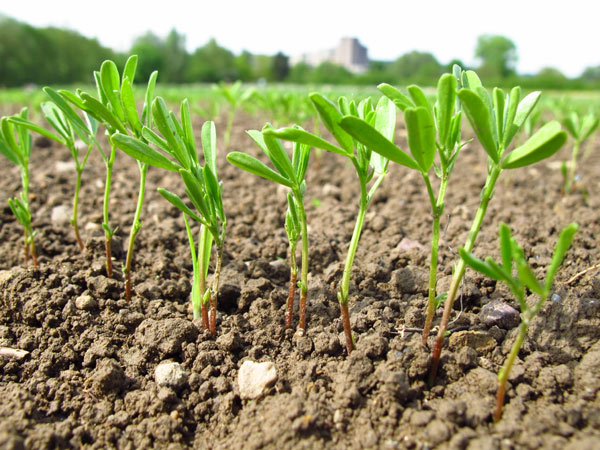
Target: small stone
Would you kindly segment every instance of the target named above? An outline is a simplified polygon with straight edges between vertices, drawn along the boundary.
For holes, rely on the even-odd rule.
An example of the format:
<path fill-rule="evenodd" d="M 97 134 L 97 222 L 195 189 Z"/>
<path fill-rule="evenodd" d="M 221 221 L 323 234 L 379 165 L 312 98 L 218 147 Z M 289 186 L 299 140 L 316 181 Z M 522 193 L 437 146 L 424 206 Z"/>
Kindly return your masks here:
<path fill-rule="evenodd" d="M 70 160 L 72 161 L 59 161 L 57 162 L 55 167 L 57 173 L 70 173 L 75 171 L 76 169 L 76 165 L 74 160 Z"/>
<path fill-rule="evenodd" d="M 91 296 L 86 294 L 87 295 L 82 295 L 76 298 L 75 302 L 75 306 L 77 309 L 89 311 L 96 309 L 98 305 L 97 301 Z"/>
<path fill-rule="evenodd" d="M 272 362 L 266 362 L 258 363 L 247 360 L 241 365 L 238 375 L 238 385 L 241 399 L 255 399 L 260 397 L 264 394 L 266 389 L 274 384 L 278 378 L 275 366 Z"/>
<path fill-rule="evenodd" d="M 71 211 L 69 206 L 65 205 L 58 205 L 53 208 L 51 212 L 51 220 L 53 224 L 58 225 L 66 225 L 70 224 L 71 216 Z"/>
<path fill-rule="evenodd" d="M 1 270 L 0 273 L 0 285 L 4 284 L 12 278 L 12 272 L 8 270 Z"/>
<path fill-rule="evenodd" d="M 397 247 L 397 249 L 406 252 L 410 250 L 415 249 L 423 251 L 426 251 L 427 249 L 424 245 L 417 241 L 404 237 L 400 242 Z"/>
<path fill-rule="evenodd" d="M 456 359 L 457 363 L 463 370 L 467 369 L 471 369 L 477 365 L 478 355 L 476 350 L 470 347 L 466 346 L 461 348 L 458 352 Z"/>
<path fill-rule="evenodd" d="M 555 303 L 560 303 L 562 301 L 562 297 L 559 295 L 555 293 L 551 296 L 551 301 Z"/>
<path fill-rule="evenodd" d="M 449 338 L 449 343 L 450 347 L 457 348 L 468 346 L 476 350 L 480 354 L 487 353 L 493 350 L 497 344 L 495 339 L 487 332 L 474 330 L 466 330 L 460 331 L 451 334 Z"/>
<path fill-rule="evenodd" d="M 156 384 L 160 387 L 167 387 L 176 390 L 182 389 L 187 381 L 188 377 L 187 373 L 183 367 L 177 362 L 162 362 L 155 369 L 154 377 Z"/>
<path fill-rule="evenodd" d="M 491 327 L 495 325 L 501 328 L 507 329 L 511 329 L 519 325 L 520 321 L 520 316 L 518 311 L 503 301 L 497 300 L 493 300 L 483 306 L 480 313 L 480 319 L 486 326 Z"/>

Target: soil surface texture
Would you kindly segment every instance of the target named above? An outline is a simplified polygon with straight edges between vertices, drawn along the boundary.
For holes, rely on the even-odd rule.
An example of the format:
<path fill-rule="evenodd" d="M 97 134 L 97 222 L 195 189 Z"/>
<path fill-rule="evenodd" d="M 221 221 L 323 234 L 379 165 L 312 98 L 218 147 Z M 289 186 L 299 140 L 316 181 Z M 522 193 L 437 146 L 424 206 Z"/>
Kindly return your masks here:
<path fill-rule="evenodd" d="M 498 373 L 514 340 L 519 322 L 518 305 L 506 287 L 467 269 L 435 386 L 426 386 L 431 350 L 420 342 L 426 304 L 432 216 L 421 175 L 394 164 L 370 205 L 352 276 L 350 310 L 356 350 L 347 357 L 336 292 L 358 208 L 359 185 L 351 165 L 338 154 L 311 155 L 306 196 L 310 246 L 310 268 L 306 335 L 296 334 L 297 310 L 292 331 L 283 327 L 288 286 L 288 248 L 284 227 L 286 190 L 228 164 L 222 147 L 218 159 L 228 223 L 215 338 L 192 319 L 190 301 L 192 266 L 183 216 L 155 191 L 159 186 L 184 195 L 179 175 L 150 167 L 141 230 L 136 242 L 132 301 L 125 301 L 122 271 L 137 195 L 139 174 L 136 162 L 120 152 L 115 160 L 110 205 L 110 223 L 120 228 L 113 241 L 115 277 L 107 279 L 104 264 L 104 234 L 101 226 L 105 168 L 95 149 L 84 173 L 79 219 L 86 250 L 79 252 L 69 221 L 75 174 L 67 148 L 36 138 L 31 161 L 31 200 L 40 267 L 23 264 L 22 233 L 6 202 L 21 190 L 18 169 L 6 169 L 0 183 L 0 449 L 88 448 L 315 449 L 324 448 L 441 449 L 600 449 L 600 252 L 600 141 L 588 142 L 593 149 L 577 170 L 589 194 L 561 195 L 560 161 L 569 160 L 571 142 L 549 161 L 502 173 L 473 253 L 498 258 L 498 223 L 508 223 L 538 276 L 545 273 L 560 229 L 574 220 L 582 225 L 556 278 L 553 295 L 534 320 L 510 377 L 503 419 L 495 425 L 492 419 Z M 440 242 L 438 292 L 447 291 L 458 248 L 467 237 L 486 175 L 486 154 L 475 140 L 463 149 L 448 187 Z M 239 372 L 245 361 L 270 362 L 266 387 L 249 394 L 240 388 Z M 263 128 L 263 119 L 239 115 L 229 148 L 265 158 L 243 130 Z M 397 141 L 406 148 L 405 130 L 399 123 Z M 224 118 L 216 123 L 220 134 L 225 128 Z M 195 117 L 198 136 L 202 119 Z"/>

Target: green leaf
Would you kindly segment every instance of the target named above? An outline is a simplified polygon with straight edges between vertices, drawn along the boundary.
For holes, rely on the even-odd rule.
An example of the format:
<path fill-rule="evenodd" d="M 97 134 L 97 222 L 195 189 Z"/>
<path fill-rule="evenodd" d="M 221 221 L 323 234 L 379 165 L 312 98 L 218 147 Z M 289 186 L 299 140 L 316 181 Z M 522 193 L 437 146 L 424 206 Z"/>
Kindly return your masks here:
<path fill-rule="evenodd" d="M 150 75 L 145 95 L 145 99 L 142 114 L 142 122 L 144 126 L 150 127 L 152 123 L 152 119 L 151 106 L 153 99 L 154 91 L 158 74 L 159 72 L 155 71 Z"/>
<path fill-rule="evenodd" d="M 332 134 L 338 143 L 345 151 L 349 155 L 353 154 L 353 144 L 352 139 L 339 125 L 342 115 L 337 109 L 334 103 L 325 97 L 317 93 L 314 93 L 309 95 L 309 96 L 320 116 L 322 121 L 326 127 Z"/>
<path fill-rule="evenodd" d="M 280 141 L 273 136 L 265 133 L 264 137 L 264 141 L 268 151 L 267 155 L 275 167 L 280 173 L 283 176 L 294 184 L 294 187 L 299 187 L 299 182 L 296 178 L 296 173 L 287 153 L 283 147 Z M 265 130 L 271 129 L 269 125 Z"/>
<path fill-rule="evenodd" d="M 123 110 L 120 99 L 120 79 L 118 70 L 116 65 L 113 61 L 107 60 L 101 65 L 100 72 L 101 87 L 110 104 L 112 111 L 121 122 L 125 121 L 124 111 Z"/>
<path fill-rule="evenodd" d="M 171 116 L 164 101 L 161 97 L 157 97 L 152 104 L 152 109 L 153 121 L 156 127 L 163 137 L 169 144 L 169 151 L 184 168 L 191 168 L 191 162 L 189 155 L 181 138 L 177 131 L 176 125 Z"/>
<path fill-rule="evenodd" d="M 464 88 L 474 90 L 478 87 L 482 87 L 482 83 L 476 72 L 469 70 L 463 72 L 462 77 L 462 84 Z"/>
<path fill-rule="evenodd" d="M 26 128 L 50 139 L 60 143 L 65 146 L 66 144 L 65 140 L 48 130 L 38 125 L 28 121 L 16 116 L 9 117 L 10 122 L 18 126 L 21 126 Z"/>
<path fill-rule="evenodd" d="M 420 105 L 418 108 L 407 108 L 404 112 L 410 150 L 413 157 L 417 162 L 423 172 L 427 173 L 430 169 L 434 160 L 436 148 L 436 134 L 434 122 L 430 111 Z"/>
<path fill-rule="evenodd" d="M 500 249 L 501 249 L 502 263 L 504 270 L 510 274 L 512 271 L 512 266 L 513 258 L 512 254 L 511 235 L 510 228 L 505 223 L 501 222 L 499 227 Z"/>
<path fill-rule="evenodd" d="M 512 125 L 510 125 L 508 137 L 509 138 L 505 137 L 505 148 L 507 148 L 514 136 L 523 125 L 530 114 L 537 104 L 539 100 L 541 93 L 538 91 L 531 93 L 521 100 L 518 105 L 514 120 L 513 119 Z M 508 122 L 506 126 L 509 126 Z"/>
<path fill-rule="evenodd" d="M 542 127 L 530 138 L 525 143 L 508 154 L 502 161 L 502 168 L 507 169 L 512 169 L 527 166 L 549 157 L 558 151 L 565 143 L 567 139 L 567 133 L 561 130 L 560 124 L 556 121 L 552 121 Z"/>
<path fill-rule="evenodd" d="M 396 106 L 402 111 L 409 107 L 413 107 L 416 106 L 412 100 L 407 96 L 392 86 L 383 82 L 382 84 L 378 85 L 378 89 L 388 98 L 393 101 Z"/>
<path fill-rule="evenodd" d="M 457 81 L 456 77 L 451 74 L 443 74 L 438 82 L 437 89 L 437 111 L 436 118 L 440 143 L 443 146 L 449 148 L 454 146 L 448 142 L 450 141 L 449 136 L 451 133 L 451 122 L 454 112 L 456 97 Z"/>
<path fill-rule="evenodd" d="M 542 286 L 529 266 L 525 261 L 522 261 L 517 264 L 517 269 L 519 280 L 533 292 L 541 297 L 545 297 L 545 291 L 543 286 Z"/>
<path fill-rule="evenodd" d="M 210 201 L 212 201 L 217 211 L 219 218 L 224 221 L 225 220 L 224 211 L 222 206 L 221 195 L 220 191 L 219 184 L 216 178 L 208 164 L 203 167 L 202 171 L 205 182 L 207 192 L 209 196 Z"/>
<path fill-rule="evenodd" d="M 459 247 L 459 253 L 460 257 L 464 260 L 466 264 L 475 270 L 493 279 L 498 280 L 504 279 L 484 261 L 478 258 L 472 254 L 468 252 L 462 247 Z"/>
<path fill-rule="evenodd" d="M 336 146 L 321 138 L 306 131 L 305 130 L 291 127 L 284 128 L 275 130 L 271 129 L 267 129 L 262 132 L 266 135 L 271 135 L 281 139 L 296 142 L 325 150 L 331 152 L 343 155 L 348 157 L 353 155 L 344 149 Z"/>
<path fill-rule="evenodd" d="M 552 261 L 546 272 L 545 290 L 549 292 L 552 286 L 556 274 L 563 261 L 566 254 L 570 247 L 575 234 L 579 230 L 579 225 L 576 223 L 572 223 L 568 225 L 560 232 L 558 240 L 554 250 Z"/>
<path fill-rule="evenodd" d="M 113 134 L 115 130 L 127 135 L 127 130 L 123 127 L 122 123 L 115 115 L 96 99 L 88 94 L 81 93 L 86 109 L 104 123 L 104 124 Z"/>
<path fill-rule="evenodd" d="M 49 87 L 44 87 L 43 90 L 50 99 L 62 112 L 81 139 L 89 143 L 90 137 L 93 135 L 90 129 L 86 124 L 67 102 L 70 102 L 83 111 L 87 109 L 82 99 L 74 94 L 66 90 L 56 91 Z"/>
<path fill-rule="evenodd" d="M 210 223 L 212 218 L 210 207 L 207 203 L 205 197 L 205 191 L 202 173 L 195 172 L 196 169 L 189 170 L 182 168 L 179 172 L 183 180 L 186 187 L 186 193 L 206 223 Z"/>
<path fill-rule="evenodd" d="M 181 135 L 185 145 L 190 162 L 192 162 L 199 164 L 193 128 L 188 101 L 186 97 L 181 103 L 180 108 L 181 130 Z"/>
<path fill-rule="evenodd" d="M 376 114 L 374 124 L 375 129 L 391 142 L 393 143 L 396 124 L 396 106 L 387 97 L 382 96 L 378 102 L 375 110 Z M 386 171 L 389 160 L 385 158 L 377 152 L 372 152 L 371 155 L 370 164 L 376 172 L 380 174 Z"/>
<path fill-rule="evenodd" d="M 169 143 L 159 135 L 149 128 L 144 126 L 142 130 L 142 136 L 145 140 L 161 149 L 170 154 Z"/>
<path fill-rule="evenodd" d="M 431 106 L 424 93 L 420 87 L 416 85 L 410 85 L 407 89 L 415 104 L 418 108 L 420 106 L 431 112 L 432 110 Z"/>
<path fill-rule="evenodd" d="M 133 92 L 132 86 L 131 82 L 129 78 L 124 78 L 121 89 L 121 98 L 123 105 L 126 118 L 132 130 L 136 136 L 140 136 L 142 129 L 142 124 L 139 119 L 134 97 Z"/>
<path fill-rule="evenodd" d="M 503 147 L 504 149 L 508 148 L 514 136 L 519 129 L 513 126 L 519 103 L 520 99 L 520 87 L 512 87 L 508 99 L 508 103 L 505 107 L 504 129 L 503 140 Z"/>
<path fill-rule="evenodd" d="M 495 140 L 493 131 L 491 127 L 491 112 L 488 105 L 484 102 L 478 94 L 468 89 L 462 89 L 457 93 L 464 111 L 474 131 L 482 145 L 490 157 L 495 163 L 499 162 L 498 148 Z"/>
<path fill-rule="evenodd" d="M 217 176 L 217 167 L 216 163 L 217 157 L 217 147 L 216 140 L 217 138 L 215 125 L 213 121 L 208 121 L 203 124 L 201 134 L 201 139 L 205 162 L 206 162 L 215 176 Z"/>
<path fill-rule="evenodd" d="M 167 190 L 162 188 L 158 188 L 158 192 L 168 201 L 184 213 L 195 220 L 203 224 L 207 224 L 205 220 L 201 218 L 188 207 L 185 204 L 179 196 Z"/>
<path fill-rule="evenodd" d="M 418 163 L 412 158 L 375 129 L 370 125 L 361 119 L 351 116 L 347 116 L 342 119 L 340 124 L 350 135 L 373 151 L 378 153 L 384 157 L 401 165 L 417 170 L 421 170 Z"/>
<path fill-rule="evenodd" d="M 583 118 L 582 123 L 580 130 L 579 141 L 583 142 L 595 131 L 598 126 L 600 122 L 599 118 L 593 114 L 588 114 Z"/>
<path fill-rule="evenodd" d="M 174 171 L 179 171 L 180 167 L 179 165 L 173 162 L 161 153 L 138 139 L 121 133 L 117 133 L 112 136 L 112 141 L 124 152 L 135 159 L 144 163 L 167 170 Z"/>
<path fill-rule="evenodd" d="M 505 111 L 505 101 L 506 97 L 502 89 L 496 87 L 493 90 L 493 107 L 495 115 L 496 135 L 499 142 L 503 142 L 504 127 Z"/>
<path fill-rule="evenodd" d="M 131 55 L 127 60 L 123 71 L 122 78 L 123 83 L 125 79 L 129 79 L 130 84 L 133 84 L 134 82 L 138 59 L 138 55 Z"/>
<path fill-rule="evenodd" d="M 563 124 L 568 131 L 574 139 L 578 140 L 579 136 L 580 127 L 579 126 L 579 118 L 578 114 L 574 111 L 573 111 L 563 120 Z"/>
<path fill-rule="evenodd" d="M 266 179 L 283 185 L 292 188 L 294 183 L 292 181 L 288 180 L 252 156 L 239 152 L 230 152 L 226 158 L 230 163 L 246 171 L 254 174 Z"/>

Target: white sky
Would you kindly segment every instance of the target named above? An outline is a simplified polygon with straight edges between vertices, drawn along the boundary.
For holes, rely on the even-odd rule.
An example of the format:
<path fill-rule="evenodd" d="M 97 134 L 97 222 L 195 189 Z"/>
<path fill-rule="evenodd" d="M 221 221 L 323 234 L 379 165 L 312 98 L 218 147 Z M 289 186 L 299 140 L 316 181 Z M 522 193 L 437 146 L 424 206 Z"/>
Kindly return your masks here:
<path fill-rule="evenodd" d="M 82 0 L 3 0 L 0 9 L 1 13 L 36 26 L 58 26 L 76 30 L 85 36 L 98 38 L 102 44 L 121 51 L 128 50 L 133 39 L 149 30 L 163 38 L 173 27 L 186 36 L 189 52 L 213 38 L 236 54 L 245 49 L 256 54 L 273 54 L 279 51 L 291 55 L 334 47 L 342 36 L 357 37 L 367 48 L 371 59 L 392 60 L 410 50 L 431 51 L 442 64 L 457 58 L 468 64 L 476 64 L 473 56 L 477 38 L 481 33 L 501 34 L 515 41 L 519 58 L 517 69 L 519 73 L 534 73 L 544 67 L 556 67 L 568 76 L 579 76 L 585 67 L 600 65 L 600 2 L 596 0 L 571 0 L 564 2 L 553 0 L 510 0 L 496 1 L 474 0 L 390 0 L 343 0 L 265 0 L 243 1 L 219 0 L 162 0 L 105 0 L 97 2 Z"/>

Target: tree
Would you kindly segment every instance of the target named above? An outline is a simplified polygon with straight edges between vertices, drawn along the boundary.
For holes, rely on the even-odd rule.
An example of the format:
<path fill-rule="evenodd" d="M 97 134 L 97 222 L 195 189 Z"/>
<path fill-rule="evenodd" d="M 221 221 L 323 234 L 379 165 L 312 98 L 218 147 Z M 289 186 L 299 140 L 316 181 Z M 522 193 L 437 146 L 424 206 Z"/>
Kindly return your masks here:
<path fill-rule="evenodd" d="M 153 71 L 158 70 L 160 78 L 163 79 L 163 71 L 166 67 L 165 48 L 165 44 L 163 40 L 152 32 L 150 31 L 141 36 L 136 38 L 129 53 L 138 55 L 138 63 L 136 73 L 135 82 L 142 83 L 146 83 Z"/>
<path fill-rule="evenodd" d="M 293 83 L 302 84 L 309 83 L 312 75 L 313 69 L 310 65 L 304 62 L 299 62 L 291 67 L 287 80 Z"/>
<path fill-rule="evenodd" d="M 272 62 L 272 79 L 275 81 L 281 81 L 285 80 L 288 75 L 290 70 L 289 63 L 289 57 L 282 53 L 283 52 L 279 52 L 274 55 Z"/>
<path fill-rule="evenodd" d="M 235 57 L 232 52 L 225 48 L 218 45 L 214 38 L 202 47 L 199 47 L 189 58 L 185 79 L 189 82 L 208 82 L 229 81 L 236 80 L 238 76 L 235 63 Z"/>
<path fill-rule="evenodd" d="M 235 58 L 235 65 L 238 75 L 238 79 L 244 82 L 250 81 L 254 79 L 254 75 L 253 64 L 254 57 L 251 53 L 246 50 L 243 50 L 242 53 Z"/>
<path fill-rule="evenodd" d="M 312 74 L 311 81 L 318 84 L 320 83 L 337 84 L 351 83 L 354 77 L 352 73 L 342 66 L 331 62 L 323 62 L 315 68 Z"/>
<path fill-rule="evenodd" d="M 586 68 L 581 75 L 580 78 L 591 81 L 599 81 L 600 79 L 600 65 L 596 66 L 591 66 Z"/>
<path fill-rule="evenodd" d="M 415 50 L 407 53 L 401 56 L 392 63 L 389 67 L 390 73 L 399 80 L 420 83 L 435 82 L 442 73 L 442 67 L 433 54 L 427 52 L 423 52 Z"/>
<path fill-rule="evenodd" d="M 478 37 L 475 53 L 475 57 L 481 61 L 481 65 L 478 70 L 480 76 L 501 79 L 509 76 L 515 74 L 515 68 L 518 58 L 516 44 L 506 36 L 485 34 Z"/>
<path fill-rule="evenodd" d="M 173 28 L 166 37 L 163 47 L 165 65 L 161 74 L 161 79 L 169 83 L 182 83 L 184 80 L 184 72 L 188 57 L 185 46 L 186 39 L 184 34 L 179 34 L 175 28 Z"/>

